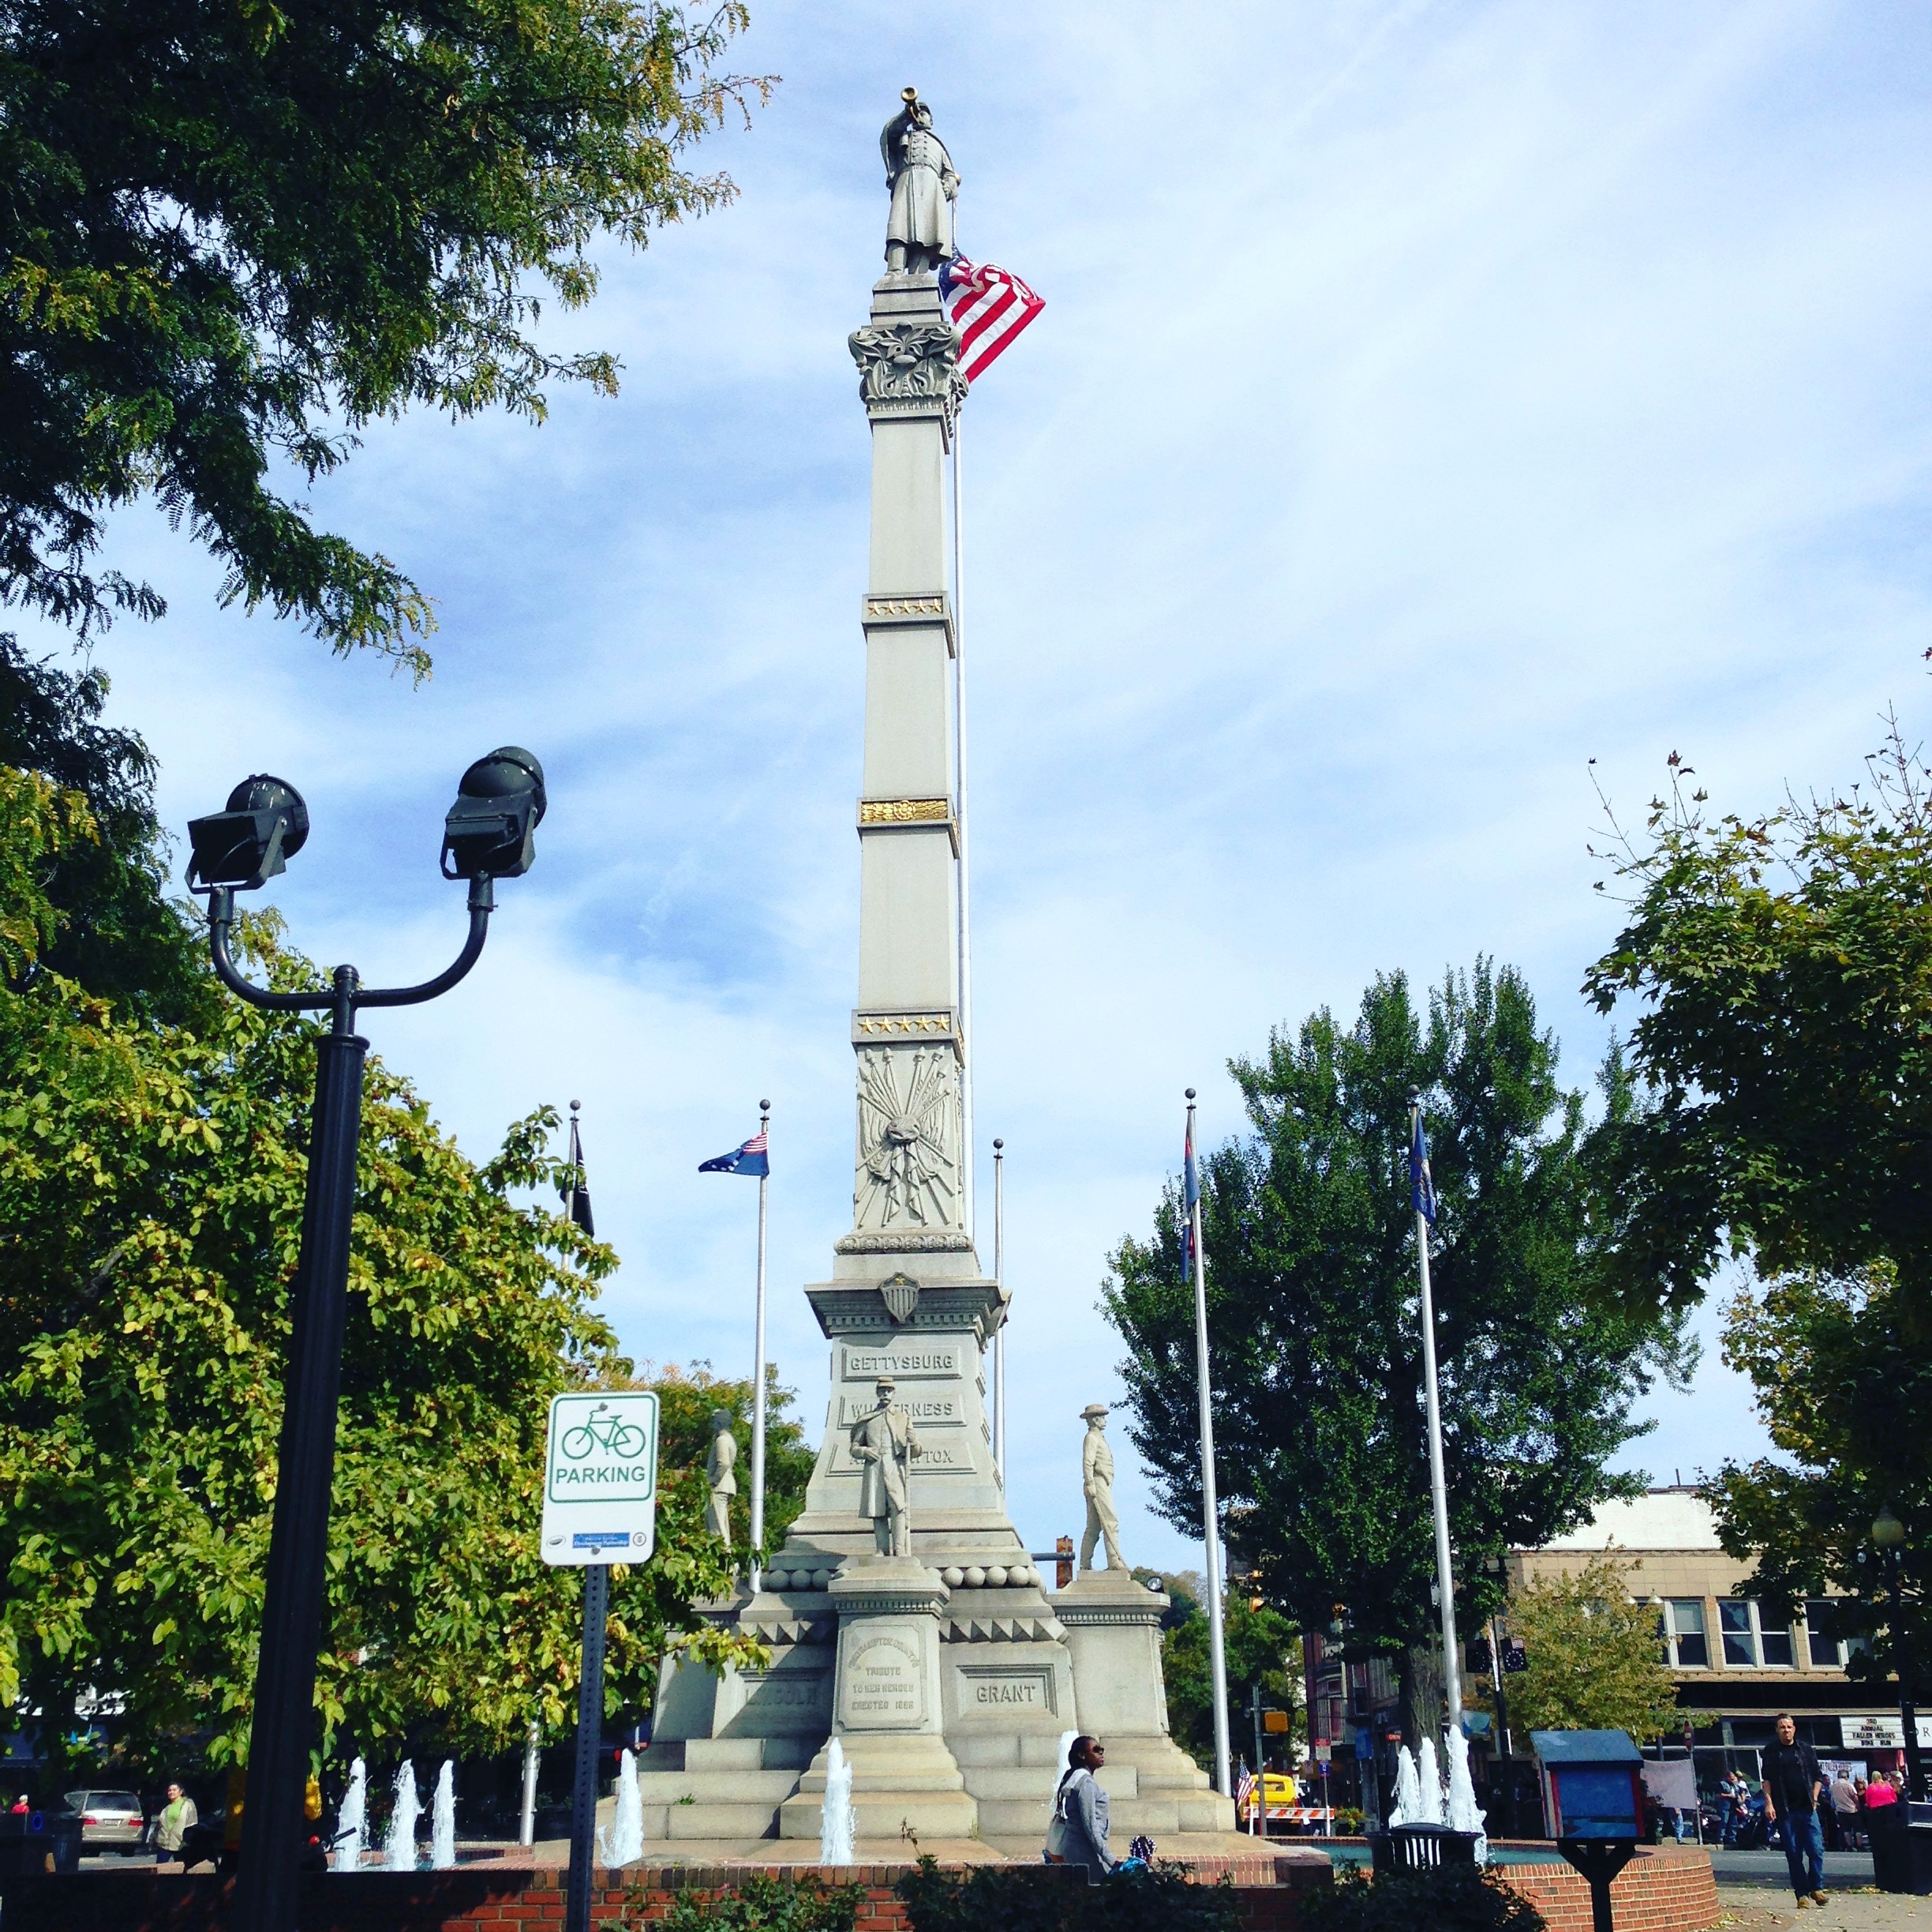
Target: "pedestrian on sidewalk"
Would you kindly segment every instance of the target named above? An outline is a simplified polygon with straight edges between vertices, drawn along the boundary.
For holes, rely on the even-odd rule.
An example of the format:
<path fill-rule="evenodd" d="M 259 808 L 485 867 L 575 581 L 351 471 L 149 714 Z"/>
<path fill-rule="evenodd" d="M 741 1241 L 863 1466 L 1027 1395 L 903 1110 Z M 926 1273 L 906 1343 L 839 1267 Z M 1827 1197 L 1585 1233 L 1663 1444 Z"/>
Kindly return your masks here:
<path fill-rule="evenodd" d="M 1108 1849 L 1109 1819 L 1108 1797 L 1095 1776 L 1104 1762 L 1104 1747 L 1094 1738 L 1084 1735 L 1076 1738 L 1069 1752 L 1069 1767 L 1057 1790 L 1045 1852 L 1047 1863 L 1084 1865 L 1090 1884 L 1105 1876 L 1114 1866 Z"/>
<path fill-rule="evenodd" d="M 170 1782 L 167 1788 L 167 1800 L 156 1818 L 155 1839 L 158 1865 L 181 1862 L 185 1834 L 198 1822 L 197 1808 L 178 1782 Z"/>
<path fill-rule="evenodd" d="M 1822 1826 L 1817 1809 L 1826 1783 L 1811 1746 L 1796 1740 L 1795 1719 L 1781 1713 L 1775 1721 L 1775 1741 L 1762 1758 L 1762 1788 L 1768 1825 L 1781 1829 L 1788 1870 L 1799 1910 L 1826 1904 L 1829 1896 L 1824 1886 Z"/>
<path fill-rule="evenodd" d="M 1859 1797 L 1848 1766 L 1841 1764 L 1830 1785 L 1831 1803 L 1840 1849 L 1860 1849 L 1859 1822 Z"/>

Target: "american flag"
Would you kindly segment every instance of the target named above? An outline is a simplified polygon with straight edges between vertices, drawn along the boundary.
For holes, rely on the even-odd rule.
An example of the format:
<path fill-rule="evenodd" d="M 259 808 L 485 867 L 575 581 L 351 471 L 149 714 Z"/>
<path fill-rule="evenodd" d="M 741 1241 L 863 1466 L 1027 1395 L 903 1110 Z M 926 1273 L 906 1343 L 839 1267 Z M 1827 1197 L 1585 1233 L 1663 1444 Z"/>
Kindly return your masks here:
<path fill-rule="evenodd" d="M 976 264 L 961 255 L 941 264 L 939 281 L 944 313 L 962 338 L 958 367 L 969 381 L 975 380 L 1004 350 L 1043 309 L 1043 301 L 1016 275 L 994 264 Z"/>
<path fill-rule="evenodd" d="M 1255 1775 L 1241 1761 L 1237 1783 L 1236 1801 L 1237 1815 L 1245 1814 L 1248 1810 L 1255 1791 L 1256 1781 Z"/>

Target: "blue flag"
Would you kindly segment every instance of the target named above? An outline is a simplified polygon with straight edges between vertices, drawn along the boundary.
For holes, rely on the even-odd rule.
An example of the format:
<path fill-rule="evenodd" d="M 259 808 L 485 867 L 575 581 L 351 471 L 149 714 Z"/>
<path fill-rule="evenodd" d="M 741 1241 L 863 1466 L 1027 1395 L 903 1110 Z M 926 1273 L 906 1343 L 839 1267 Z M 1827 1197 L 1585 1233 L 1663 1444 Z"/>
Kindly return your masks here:
<path fill-rule="evenodd" d="M 768 1130 L 762 1129 L 758 1134 L 733 1151 L 701 1163 L 698 1170 L 702 1173 L 715 1172 L 761 1177 L 769 1174 L 768 1153 Z"/>
<path fill-rule="evenodd" d="M 1419 1107 L 1414 1115 L 1410 1162 L 1413 1210 L 1432 1226 L 1436 1219 L 1437 1199 L 1430 1170 L 1427 1140 Z"/>

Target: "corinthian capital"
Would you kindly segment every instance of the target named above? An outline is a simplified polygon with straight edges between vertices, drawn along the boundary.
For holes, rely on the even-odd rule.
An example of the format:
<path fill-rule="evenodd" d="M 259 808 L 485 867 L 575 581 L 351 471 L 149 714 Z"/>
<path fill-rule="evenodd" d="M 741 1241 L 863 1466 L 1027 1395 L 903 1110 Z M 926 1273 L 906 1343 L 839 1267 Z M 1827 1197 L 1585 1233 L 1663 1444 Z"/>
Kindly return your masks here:
<path fill-rule="evenodd" d="M 957 331 L 943 324 L 905 322 L 886 325 L 867 325 L 853 332 L 848 344 L 861 373 L 861 395 L 870 414 L 941 415 L 950 426 L 969 387 L 957 366 L 960 339 Z"/>

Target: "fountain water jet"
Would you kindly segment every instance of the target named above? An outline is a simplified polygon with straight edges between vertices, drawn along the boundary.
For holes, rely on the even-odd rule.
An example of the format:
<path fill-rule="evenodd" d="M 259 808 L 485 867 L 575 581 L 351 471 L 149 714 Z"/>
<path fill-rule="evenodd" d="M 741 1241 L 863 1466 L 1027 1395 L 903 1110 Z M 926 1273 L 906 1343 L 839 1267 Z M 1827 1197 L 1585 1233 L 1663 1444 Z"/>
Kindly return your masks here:
<path fill-rule="evenodd" d="M 608 1836 L 601 1826 L 597 1831 L 599 1857 L 606 1866 L 623 1866 L 641 1859 L 643 1848 L 642 1808 L 635 1758 L 631 1750 L 621 1751 L 612 1825 Z"/>
<path fill-rule="evenodd" d="M 1426 1735 L 1420 1743 L 1417 1770 L 1420 1809 L 1407 1822 L 1441 1825 L 1443 1822 L 1443 1795 L 1434 1739 Z"/>
<path fill-rule="evenodd" d="M 359 1869 L 368 1842 L 367 1803 L 366 1794 L 367 1772 L 365 1760 L 358 1755 L 352 1762 L 348 1786 L 338 1815 L 335 1846 L 330 1856 L 333 1869 L 351 1870 Z"/>
<path fill-rule="evenodd" d="M 1424 1822 L 1421 1791 L 1416 1760 L 1406 1744 L 1398 1747 L 1395 1792 L 1387 1822 L 1390 1826 Z"/>
<path fill-rule="evenodd" d="M 405 1759 L 396 1775 L 393 1805 L 384 1844 L 384 1865 L 391 1870 L 412 1870 L 417 1868 L 416 1828 L 421 1809 L 417 1791 L 412 1763 Z"/>
<path fill-rule="evenodd" d="M 433 1799 L 431 1863 L 432 1869 L 449 1870 L 455 1866 L 454 1773 L 454 1760 L 445 1760 L 440 1771 Z"/>
<path fill-rule="evenodd" d="M 828 1746 L 826 1762 L 826 1784 L 822 1810 L 821 1863 L 828 1866 L 849 1866 L 855 1862 L 855 1818 L 852 1799 L 852 1769 L 845 1758 L 839 1739 L 833 1737 Z"/>
<path fill-rule="evenodd" d="M 1469 1742 L 1458 1726 L 1451 1727 L 1445 1732 L 1445 1745 L 1450 1767 L 1447 1822 L 1451 1829 L 1476 1834 L 1475 1859 L 1479 1866 L 1487 1863 L 1486 1814 L 1477 1806 L 1470 1767 Z"/>

